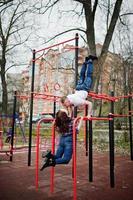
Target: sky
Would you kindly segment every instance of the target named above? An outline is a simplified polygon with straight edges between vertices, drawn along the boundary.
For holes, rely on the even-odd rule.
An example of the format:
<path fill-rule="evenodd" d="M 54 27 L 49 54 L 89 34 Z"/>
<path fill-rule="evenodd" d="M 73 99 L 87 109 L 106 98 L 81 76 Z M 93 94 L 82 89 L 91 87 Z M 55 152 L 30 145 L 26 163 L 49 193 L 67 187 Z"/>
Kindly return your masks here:
<path fill-rule="evenodd" d="M 28 41 L 23 45 L 17 49 L 16 50 L 16 54 L 15 59 L 14 59 L 16 63 L 21 63 L 20 65 L 12 68 L 7 72 L 13 73 L 17 73 L 22 71 L 29 63 L 32 57 L 32 49 L 40 50 L 38 49 L 40 49 L 59 42 L 73 38 L 75 35 L 76 31 L 70 32 L 63 35 L 46 44 L 43 43 L 52 37 L 53 37 L 57 34 L 62 32 L 71 28 L 76 28 L 77 26 L 85 29 L 85 23 L 84 16 L 80 17 L 75 16 L 73 12 L 69 13 L 65 11 L 69 10 L 73 10 L 73 9 L 80 12 L 81 8 L 80 4 L 72 3 L 75 1 L 70 0 L 64 1 L 66 0 L 61 0 L 59 5 L 56 5 L 51 14 L 48 12 L 47 14 L 43 15 L 36 15 L 31 13 L 28 18 L 28 23 L 30 24 L 34 23 L 34 28 L 32 29 L 32 33 Z M 96 14 L 96 19 L 97 19 L 95 24 L 96 36 L 96 43 L 101 43 L 102 45 L 105 35 L 105 21 L 103 11 L 102 13 L 99 7 L 98 10 Z M 124 0 L 124 4 L 125 2 L 128 10 L 132 8 L 133 8 L 133 1 L 129 0 Z M 84 40 L 80 37 L 79 41 L 79 45 L 82 46 L 84 45 Z M 132 16 L 128 17 L 131 26 L 133 27 L 133 21 Z M 115 45 L 115 49 L 118 53 L 120 49 L 119 45 Z M 115 44 L 115 42 L 117 37 L 116 33 L 113 38 Z M 11 63 L 12 61 L 12 57 L 10 61 Z M 132 40 L 133 42 L 133 37 Z"/>

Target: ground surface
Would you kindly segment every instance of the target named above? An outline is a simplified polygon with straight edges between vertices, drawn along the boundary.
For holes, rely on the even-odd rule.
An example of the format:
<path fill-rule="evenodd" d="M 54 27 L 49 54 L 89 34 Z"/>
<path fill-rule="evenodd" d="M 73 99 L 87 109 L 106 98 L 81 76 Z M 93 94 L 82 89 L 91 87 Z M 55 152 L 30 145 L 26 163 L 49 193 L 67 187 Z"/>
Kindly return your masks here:
<path fill-rule="evenodd" d="M 27 167 L 27 152 L 23 153 L 14 155 L 14 159 L 12 163 L 6 163 L 0 162 L 0 200 L 63 200 L 69 200 L 73 199 L 73 183 L 71 173 L 71 162 L 65 166 L 55 166 L 55 186 L 53 195 L 50 192 L 50 167 L 39 173 L 39 188 L 36 192 L 35 183 L 35 153 L 32 153 L 32 163 L 31 167 Z M 104 153 L 94 153 L 94 178 L 92 184 L 88 180 L 88 158 L 84 156 L 85 153 L 83 148 L 80 146 L 78 146 L 77 172 L 77 200 L 133 200 L 133 161 L 130 161 L 129 156 L 123 156 L 117 155 L 115 158 L 115 188 L 110 188 L 109 175 L 109 163 L 108 152 Z"/>

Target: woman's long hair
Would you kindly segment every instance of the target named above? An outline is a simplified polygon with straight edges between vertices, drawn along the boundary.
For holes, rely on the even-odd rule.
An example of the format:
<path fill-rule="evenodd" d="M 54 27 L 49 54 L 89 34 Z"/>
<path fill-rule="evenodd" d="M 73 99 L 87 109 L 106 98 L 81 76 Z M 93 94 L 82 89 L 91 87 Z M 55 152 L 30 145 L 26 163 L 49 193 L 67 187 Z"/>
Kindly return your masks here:
<path fill-rule="evenodd" d="M 56 114 L 55 125 L 56 130 L 58 130 L 60 134 L 61 132 L 62 134 L 68 132 L 69 130 L 69 124 L 71 120 L 68 116 L 66 112 L 64 111 L 59 110 Z"/>

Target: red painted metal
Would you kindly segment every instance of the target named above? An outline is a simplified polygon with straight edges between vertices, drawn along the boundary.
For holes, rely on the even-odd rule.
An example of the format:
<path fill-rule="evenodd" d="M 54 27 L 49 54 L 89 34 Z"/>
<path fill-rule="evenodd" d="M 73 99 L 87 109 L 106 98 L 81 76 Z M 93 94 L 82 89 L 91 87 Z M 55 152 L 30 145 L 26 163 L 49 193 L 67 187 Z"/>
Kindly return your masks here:
<path fill-rule="evenodd" d="M 114 117 L 128 117 L 132 115 L 130 115 L 118 114 L 110 114 Z"/>
<path fill-rule="evenodd" d="M 128 95 L 115 97 L 118 99 L 125 98 L 133 97 L 133 94 L 128 94 Z"/>
<path fill-rule="evenodd" d="M 58 102 L 59 101 L 61 97 L 60 96 L 56 96 L 51 94 L 42 93 L 38 93 L 34 92 L 34 99 L 44 99 L 54 102 L 52 101 Z M 17 95 L 16 94 L 17 98 L 24 99 L 29 99 L 30 97 L 31 96 L 21 95 Z"/>
<path fill-rule="evenodd" d="M 73 38 L 68 40 L 55 44 L 50 46 L 39 50 L 37 51 L 36 52 L 36 53 L 47 50 L 60 45 L 67 43 L 76 39 L 77 38 Z"/>
<path fill-rule="evenodd" d="M 0 150 L 4 149 L 3 148 L 3 131 L 0 131 Z"/>
<path fill-rule="evenodd" d="M 89 117 L 85 116 L 84 118 L 83 116 L 83 120 L 108 120 L 106 121 L 111 120 L 112 120 L 112 118 L 104 117 Z"/>
<path fill-rule="evenodd" d="M 40 120 L 37 125 L 37 130 L 36 134 L 37 132 L 36 136 L 37 134 L 36 145 L 36 183 L 35 186 L 36 184 L 36 188 L 38 191 L 39 181 L 39 147 L 40 133 Z"/>
<path fill-rule="evenodd" d="M 48 121 L 52 122 L 54 120 L 52 119 L 42 119 L 37 123 L 36 136 L 36 164 L 35 171 L 36 169 L 35 174 L 35 182 L 36 188 L 38 191 L 39 183 L 39 156 L 40 142 L 40 131 L 41 123 L 45 121 L 46 122 L 50 122 Z"/>
<path fill-rule="evenodd" d="M 115 101 L 116 99 L 116 98 L 108 96 L 104 94 L 98 94 L 91 92 L 90 93 L 89 91 L 88 96 L 90 96 L 94 99 L 101 99 L 109 101 Z"/>
<path fill-rule="evenodd" d="M 76 125 L 79 119 L 80 121 L 81 117 L 77 117 L 74 121 L 73 126 L 73 162 L 72 160 L 73 164 L 73 199 L 76 200 L 77 198 L 77 179 L 76 164 L 76 137 L 77 139 L 76 132 Z"/>
<path fill-rule="evenodd" d="M 84 145 L 86 145 L 86 126 L 84 122 Z M 86 105 L 84 108 L 84 114 L 86 117 Z"/>
<path fill-rule="evenodd" d="M 77 178 L 76 163 L 76 127 L 77 123 L 81 118 L 82 117 L 78 117 L 76 118 L 75 119 L 73 125 L 73 161 L 72 159 L 73 167 L 73 199 L 76 200 L 77 200 Z M 83 120 L 113 120 L 112 118 L 102 117 L 101 118 L 99 117 L 100 118 L 96 117 L 85 117 L 87 116 L 83 117 Z"/>
<path fill-rule="evenodd" d="M 129 111 L 129 113 L 133 113 L 133 111 Z"/>

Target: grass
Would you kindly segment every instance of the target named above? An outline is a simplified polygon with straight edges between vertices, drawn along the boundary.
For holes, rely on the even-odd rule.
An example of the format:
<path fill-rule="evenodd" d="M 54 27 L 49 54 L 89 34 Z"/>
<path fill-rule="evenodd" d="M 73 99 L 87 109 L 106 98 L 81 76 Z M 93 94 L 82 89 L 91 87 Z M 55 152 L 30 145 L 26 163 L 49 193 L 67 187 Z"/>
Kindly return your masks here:
<path fill-rule="evenodd" d="M 93 135 L 93 149 L 96 151 L 102 152 L 106 152 L 109 151 L 109 145 L 108 141 L 105 141 L 104 138 L 104 134 L 102 138 L 100 138 L 100 136 L 95 133 L 95 129 L 94 128 Z M 125 154 L 129 154 L 130 150 L 130 148 L 129 139 L 125 139 L 124 136 L 115 142 L 115 151 L 116 153 Z M 51 130 L 51 126 L 50 124 L 44 129 L 43 125 L 42 128 L 40 130 L 40 136 L 47 139 L 51 139 L 51 134 L 52 136 Z M 22 137 L 22 133 L 21 133 L 19 128 L 15 130 L 18 138 L 19 136 L 19 139 L 16 139 L 17 146 L 18 145 L 24 145 Z M 78 141 L 84 142 L 85 137 L 83 128 L 83 126 L 78 135 Z M 35 142 L 36 138 L 36 127 L 37 126 L 33 125 L 32 136 L 33 141 Z M 25 136 L 27 139 L 28 142 L 29 129 L 27 126 L 25 129 Z M 3 141 L 5 141 L 5 137 L 4 135 Z"/>

